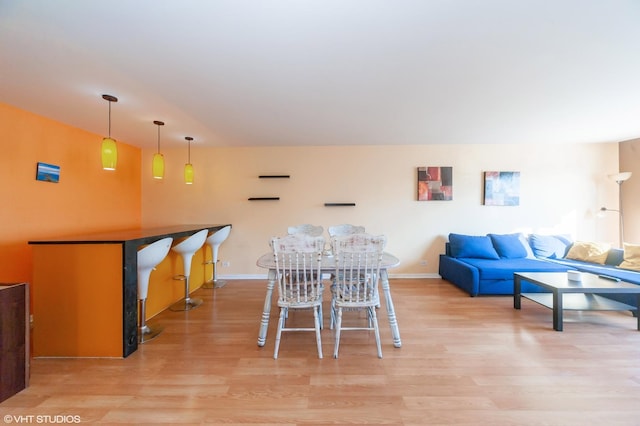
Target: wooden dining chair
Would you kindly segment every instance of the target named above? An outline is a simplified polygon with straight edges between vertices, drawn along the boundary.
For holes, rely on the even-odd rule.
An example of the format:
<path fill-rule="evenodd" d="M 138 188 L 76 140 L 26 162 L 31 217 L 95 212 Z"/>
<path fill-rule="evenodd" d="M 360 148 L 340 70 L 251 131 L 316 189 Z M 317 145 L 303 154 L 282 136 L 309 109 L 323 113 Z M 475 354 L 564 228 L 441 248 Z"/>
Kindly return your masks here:
<path fill-rule="evenodd" d="M 295 234 L 303 234 L 313 236 L 322 236 L 324 229 L 322 226 L 318 226 L 310 224 L 302 224 L 288 227 L 288 234 L 292 235 Z"/>
<path fill-rule="evenodd" d="M 302 224 L 288 227 L 288 235 L 302 234 L 311 236 L 318 237 L 323 235 L 324 229 L 322 226 L 318 226 L 310 224 Z M 320 325 L 323 329 L 323 311 L 321 305 L 320 310 Z"/>
<path fill-rule="evenodd" d="M 328 226 L 328 233 L 331 238 L 337 236 L 349 235 L 357 233 L 365 233 L 365 226 L 359 226 L 348 224 L 341 224 L 339 225 Z"/>
<path fill-rule="evenodd" d="M 273 237 L 271 243 L 276 269 L 278 296 L 277 304 L 280 308 L 280 312 L 274 350 L 274 359 L 277 359 L 282 332 L 297 331 L 315 331 L 318 353 L 318 357 L 322 359 L 321 330 L 321 310 L 324 286 L 322 281 L 321 262 L 323 249 L 325 241 L 323 237 L 314 237 L 303 234 L 294 234 L 281 237 Z M 286 322 L 290 310 L 313 310 L 314 327 L 287 327 Z"/>
<path fill-rule="evenodd" d="M 365 227 L 349 224 L 342 224 L 338 225 L 333 225 L 328 228 L 328 232 L 331 239 L 329 240 L 330 244 L 328 251 L 329 255 L 333 253 L 332 240 L 333 237 L 340 236 L 350 235 L 358 233 L 365 233 Z M 333 297 L 332 299 L 330 315 L 330 329 L 333 329 L 335 325 L 335 311 L 333 308 Z M 335 283 L 335 274 L 331 273 L 330 282 Z M 334 287 L 332 284 L 332 295 Z"/>
<path fill-rule="evenodd" d="M 332 317 L 335 317 L 335 335 L 334 358 L 338 357 L 339 348 L 342 331 L 349 330 L 369 330 L 374 331 L 376 341 L 378 357 L 382 359 L 382 354 L 376 310 L 379 305 L 378 283 L 380 275 L 379 271 L 386 240 L 385 236 L 375 236 L 364 233 L 336 237 L 332 238 L 336 266 L 332 288 Z M 343 327 L 343 312 L 357 312 L 365 310 L 367 314 L 368 325 Z"/>

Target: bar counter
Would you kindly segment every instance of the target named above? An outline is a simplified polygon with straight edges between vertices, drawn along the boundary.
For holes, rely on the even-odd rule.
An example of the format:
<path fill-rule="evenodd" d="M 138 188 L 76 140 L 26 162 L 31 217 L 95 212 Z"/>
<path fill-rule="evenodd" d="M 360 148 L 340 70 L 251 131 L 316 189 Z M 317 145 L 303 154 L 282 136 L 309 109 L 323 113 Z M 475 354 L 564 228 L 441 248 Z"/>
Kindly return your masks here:
<path fill-rule="evenodd" d="M 142 246 L 166 237 L 174 237 L 174 242 L 203 229 L 215 231 L 229 224 L 202 224 L 198 225 L 180 225 L 75 235 L 28 241 L 33 250 L 33 281 L 32 285 L 33 307 L 33 357 L 126 357 L 137 350 L 137 252 Z M 167 257 L 152 274 L 147 305 L 147 316 L 151 317 L 184 297 L 184 282 L 173 280 L 173 275 L 182 274 L 182 262 L 180 257 L 171 251 Z M 189 291 L 199 288 L 205 281 L 205 260 L 208 249 L 206 244 L 193 258 Z"/>

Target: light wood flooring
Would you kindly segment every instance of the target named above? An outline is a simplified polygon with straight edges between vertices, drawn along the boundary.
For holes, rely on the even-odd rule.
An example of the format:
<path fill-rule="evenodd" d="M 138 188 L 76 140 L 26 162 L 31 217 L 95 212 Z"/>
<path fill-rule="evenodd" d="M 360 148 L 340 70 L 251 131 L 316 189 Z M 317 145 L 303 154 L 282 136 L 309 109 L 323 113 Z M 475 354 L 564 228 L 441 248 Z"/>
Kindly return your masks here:
<path fill-rule="evenodd" d="M 379 312 L 384 359 L 377 359 L 372 332 L 344 332 L 338 359 L 333 359 L 333 332 L 328 328 L 329 310 L 325 301 L 324 359 L 318 360 L 313 332 L 284 334 L 278 360 L 272 359 L 277 311 L 273 309 L 266 347 L 257 347 L 257 332 L 265 294 L 264 280 L 232 280 L 224 287 L 213 290 L 198 289 L 193 295 L 205 299 L 202 307 L 187 313 L 164 311 L 150 322 L 164 324 L 165 332 L 125 359 L 33 359 L 30 387 L 0 404 L 0 412 L 5 424 L 46 423 L 41 416 L 77 416 L 84 423 L 121 424 L 284 424 L 507 425 L 640 425 L 640 333 L 636 329 L 636 320 L 627 312 L 565 312 L 564 332 L 553 331 L 550 310 L 524 299 L 521 312 L 513 309 L 512 297 L 470 297 L 452 285 L 439 279 L 390 280 L 403 346 L 393 348 L 384 303 Z M 311 312 L 292 313 L 288 321 L 311 324 Z"/>

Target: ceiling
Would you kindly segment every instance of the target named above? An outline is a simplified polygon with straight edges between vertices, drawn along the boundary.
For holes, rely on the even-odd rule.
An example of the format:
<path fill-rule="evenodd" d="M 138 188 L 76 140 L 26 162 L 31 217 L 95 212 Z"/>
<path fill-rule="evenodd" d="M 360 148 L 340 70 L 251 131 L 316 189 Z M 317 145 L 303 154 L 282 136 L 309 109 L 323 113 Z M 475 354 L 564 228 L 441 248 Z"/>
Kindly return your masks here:
<path fill-rule="evenodd" d="M 568 143 L 617 142 L 640 137 L 640 0 L 127 0 L 0 0 L 0 101 L 106 137 L 108 130 L 108 103 L 101 94 L 111 94 L 120 100 L 112 106 L 111 135 L 116 139 L 139 147 L 155 147 L 158 138 L 154 120 L 163 120 L 162 146 L 184 144 L 184 136 L 193 136 L 195 145 L 216 146 L 451 144 L 458 143 Z"/>

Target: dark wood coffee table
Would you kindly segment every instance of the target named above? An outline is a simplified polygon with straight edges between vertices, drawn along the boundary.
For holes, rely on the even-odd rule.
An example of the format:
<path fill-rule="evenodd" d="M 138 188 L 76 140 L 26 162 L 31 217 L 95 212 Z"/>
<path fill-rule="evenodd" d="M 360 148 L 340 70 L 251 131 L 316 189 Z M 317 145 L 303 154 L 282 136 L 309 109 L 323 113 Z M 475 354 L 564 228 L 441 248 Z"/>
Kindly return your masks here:
<path fill-rule="evenodd" d="M 524 297 L 549 308 L 553 310 L 553 328 L 557 331 L 563 331 L 563 310 L 590 310 L 635 311 L 637 318 L 637 329 L 640 330 L 640 318 L 638 314 L 640 307 L 640 285 L 630 283 L 622 281 L 614 281 L 600 277 L 594 274 L 582 273 L 580 282 L 569 280 L 566 272 L 520 272 L 514 274 L 514 309 L 521 309 L 521 298 Z M 636 306 L 630 305 L 597 295 L 596 293 L 625 293 L 636 294 Z M 521 293 L 521 281 L 526 281 L 551 291 L 551 293 Z"/>

